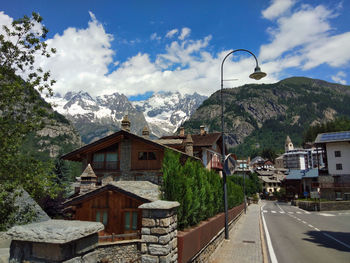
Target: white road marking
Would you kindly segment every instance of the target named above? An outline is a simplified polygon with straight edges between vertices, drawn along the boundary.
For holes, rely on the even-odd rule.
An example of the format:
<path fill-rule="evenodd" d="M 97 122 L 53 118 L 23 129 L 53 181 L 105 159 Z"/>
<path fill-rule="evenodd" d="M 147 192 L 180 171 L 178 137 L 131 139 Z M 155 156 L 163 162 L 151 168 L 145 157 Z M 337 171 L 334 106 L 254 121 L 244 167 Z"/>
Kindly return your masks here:
<path fill-rule="evenodd" d="M 301 219 L 297 218 L 295 218 L 299 221 L 301 221 Z"/>
<path fill-rule="evenodd" d="M 306 211 L 303 212 L 306 214 L 312 214 L 310 212 Z"/>
<path fill-rule="evenodd" d="M 278 263 L 274 250 L 272 244 L 270 237 L 265 220 L 264 215 L 263 213 L 261 214 L 264 228 L 265 234 L 266 234 L 267 244 L 269 252 L 271 263 Z M 265 207 L 265 204 L 264 205 Z"/>
<path fill-rule="evenodd" d="M 315 230 L 320 231 L 318 228 L 314 227 Z"/>
<path fill-rule="evenodd" d="M 303 213 L 299 211 L 295 212 L 298 214 L 302 214 Z"/>
<path fill-rule="evenodd" d="M 295 212 L 288 212 L 289 214 L 293 214 Z"/>
<path fill-rule="evenodd" d="M 277 212 L 273 210 L 270 212 L 275 213 Z"/>
<path fill-rule="evenodd" d="M 279 211 L 280 214 L 284 214 L 286 212 L 282 211 Z"/>
<path fill-rule="evenodd" d="M 312 225 L 308 224 L 309 227 L 314 228 Z"/>
<path fill-rule="evenodd" d="M 305 224 L 308 224 L 304 221 L 301 221 Z"/>
<path fill-rule="evenodd" d="M 264 214 L 265 213 L 269 212 L 267 210 L 263 210 Z"/>
<path fill-rule="evenodd" d="M 326 216 L 334 216 L 336 215 L 324 213 L 319 213 L 319 215 Z"/>
<path fill-rule="evenodd" d="M 280 207 L 278 203 L 276 203 L 281 212 L 283 212 L 284 214 L 284 210 Z"/>

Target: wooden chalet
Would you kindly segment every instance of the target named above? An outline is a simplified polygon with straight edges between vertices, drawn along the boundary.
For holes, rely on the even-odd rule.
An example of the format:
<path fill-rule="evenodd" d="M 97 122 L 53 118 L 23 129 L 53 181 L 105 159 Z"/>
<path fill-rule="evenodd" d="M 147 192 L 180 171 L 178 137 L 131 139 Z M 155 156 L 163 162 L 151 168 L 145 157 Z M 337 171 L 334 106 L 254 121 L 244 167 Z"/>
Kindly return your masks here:
<path fill-rule="evenodd" d="M 144 203 L 158 200 L 160 193 L 158 185 L 145 181 L 114 181 L 102 186 L 82 193 L 66 201 L 63 205 L 70 215 L 70 219 L 85 221 L 96 221 L 104 224 L 106 230 L 99 232 L 100 241 L 111 241 L 134 238 L 140 235 L 142 212 L 138 207 Z"/>
<path fill-rule="evenodd" d="M 185 135 L 184 128 L 181 126 L 179 135 L 173 136 L 164 136 L 155 142 L 157 142 L 170 147 L 194 156 L 201 159 L 202 162 L 205 167 L 210 170 L 214 169 L 215 170 L 220 171 L 223 169 L 221 164 L 222 148 L 222 138 L 221 133 L 207 133 L 204 126 L 200 126 L 200 134 L 189 134 Z M 227 149 L 224 150 L 228 153 Z"/>
<path fill-rule="evenodd" d="M 122 130 L 80 148 L 60 157 L 65 160 L 80 162 L 82 163 L 82 169 L 84 169 L 90 164 L 97 177 L 97 185 L 103 185 L 109 182 L 122 180 L 133 181 L 148 181 L 156 184 L 160 184 L 162 174 L 161 170 L 165 149 L 170 149 L 174 151 L 178 151 L 181 155 L 181 160 L 183 163 L 189 158 L 200 161 L 199 159 L 190 155 L 149 139 L 149 133 L 147 129 L 143 129 L 143 136 L 136 135 L 129 132 L 130 128 L 130 123 L 126 116 L 122 122 Z"/>

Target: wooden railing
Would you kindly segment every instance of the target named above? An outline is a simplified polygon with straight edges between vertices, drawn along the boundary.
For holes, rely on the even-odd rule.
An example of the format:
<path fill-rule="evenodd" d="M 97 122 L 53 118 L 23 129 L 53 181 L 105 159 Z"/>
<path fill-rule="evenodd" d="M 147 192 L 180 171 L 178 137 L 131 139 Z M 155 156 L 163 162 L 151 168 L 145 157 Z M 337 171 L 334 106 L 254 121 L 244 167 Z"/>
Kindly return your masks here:
<path fill-rule="evenodd" d="M 105 169 L 110 170 L 117 170 L 119 167 L 119 161 L 108 161 L 104 162 L 92 162 L 92 168 L 95 170 L 101 170 Z"/>

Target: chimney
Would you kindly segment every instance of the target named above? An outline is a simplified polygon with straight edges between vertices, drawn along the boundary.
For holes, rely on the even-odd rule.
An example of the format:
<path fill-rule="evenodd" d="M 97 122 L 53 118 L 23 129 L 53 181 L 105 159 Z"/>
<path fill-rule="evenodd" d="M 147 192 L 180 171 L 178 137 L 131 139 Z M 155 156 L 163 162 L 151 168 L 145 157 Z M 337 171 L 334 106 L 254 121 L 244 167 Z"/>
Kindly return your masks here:
<path fill-rule="evenodd" d="M 128 115 L 125 115 L 122 121 L 121 122 L 121 126 L 122 130 L 124 130 L 130 132 L 130 121 L 128 119 Z"/>
<path fill-rule="evenodd" d="M 149 139 L 149 134 L 150 134 L 147 126 L 145 126 L 142 131 L 142 137 L 147 138 L 145 139 Z"/>
<path fill-rule="evenodd" d="M 179 136 L 181 137 L 185 137 L 185 131 L 184 127 L 180 127 L 180 131 Z"/>
<path fill-rule="evenodd" d="M 185 150 L 186 154 L 191 155 L 189 156 L 193 156 L 193 142 L 192 138 L 190 134 L 188 134 L 185 141 Z"/>
<path fill-rule="evenodd" d="M 90 164 L 88 164 L 88 165 L 80 177 L 80 193 L 82 193 L 87 192 L 96 188 L 97 178 Z"/>
<path fill-rule="evenodd" d="M 202 125 L 200 127 L 200 135 L 202 136 L 206 134 L 205 127 L 206 126 Z"/>

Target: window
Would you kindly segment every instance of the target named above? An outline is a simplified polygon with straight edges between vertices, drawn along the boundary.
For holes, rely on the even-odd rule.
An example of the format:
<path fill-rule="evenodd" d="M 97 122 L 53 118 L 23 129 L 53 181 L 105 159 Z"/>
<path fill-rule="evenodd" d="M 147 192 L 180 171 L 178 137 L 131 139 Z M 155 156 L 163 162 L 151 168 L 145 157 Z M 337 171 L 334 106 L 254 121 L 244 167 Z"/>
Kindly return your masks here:
<path fill-rule="evenodd" d="M 118 169 L 118 155 L 117 150 L 118 152 L 118 143 L 107 148 L 93 154 L 92 163 L 93 170 L 94 169 Z"/>
<path fill-rule="evenodd" d="M 343 164 L 340 163 L 336 164 L 336 170 L 342 170 L 343 168 L 342 169 L 342 165 Z"/>
<path fill-rule="evenodd" d="M 108 220 L 108 212 L 106 211 L 96 211 L 96 222 L 100 222 L 104 224 L 104 226 L 107 226 Z"/>
<path fill-rule="evenodd" d="M 156 153 L 154 152 L 138 152 L 138 160 L 156 160 Z"/>
<path fill-rule="evenodd" d="M 336 157 L 341 157 L 341 151 L 336 151 L 334 152 L 335 156 Z"/>
<path fill-rule="evenodd" d="M 136 211 L 127 211 L 124 213 L 124 217 L 125 221 L 124 226 L 125 230 L 137 230 L 138 220 L 138 212 Z"/>

